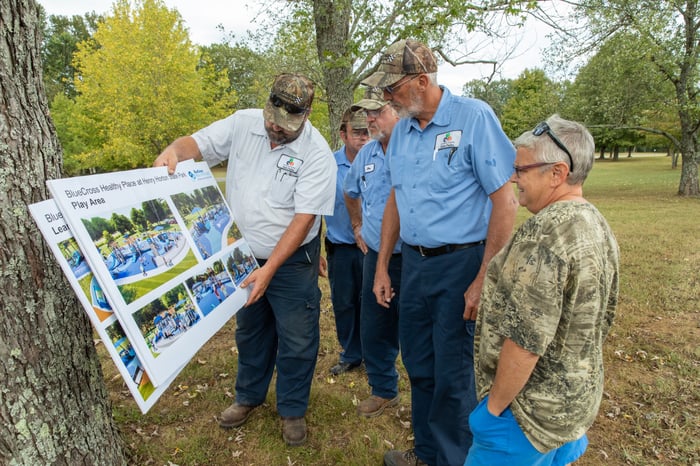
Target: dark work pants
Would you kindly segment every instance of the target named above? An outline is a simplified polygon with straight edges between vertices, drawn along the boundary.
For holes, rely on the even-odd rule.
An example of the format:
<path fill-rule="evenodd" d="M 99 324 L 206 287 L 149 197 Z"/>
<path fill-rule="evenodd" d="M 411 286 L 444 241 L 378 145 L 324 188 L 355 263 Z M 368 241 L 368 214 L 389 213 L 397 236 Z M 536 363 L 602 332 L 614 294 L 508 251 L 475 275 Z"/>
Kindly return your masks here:
<path fill-rule="evenodd" d="M 372 290 L 376 268 L 377 253 L 370 248 L 364 258 L 363 277 L 361 332 L 365 363 L 368 379 L 372 394 L 386 399 L 394 398 L 398 393 L 398 373 L 395 365 L 399 350 L 399 337 L 398 333 L 399 313 L 399 300 L 401 281 L 401 254 L 392 255 L 389 266 L 389 273 L 392 287 L 396 294 L 388 309 L 379 305 Z"/>
<path fill-rule="evenodd" d="M 278 413 L 284 417 L 297 417 L 304 416 L 308 406 L 309 395 L 319 347 L 319 327 L 320 293 L 318 286 L 318 272 L 320 252 L 320 240 L 316 238 L 296 251 L 279 269 L 272 279 L 263 297 L 255 303 L 240 310 L 237 314 L 236 342 L 239 354 L 238 372 L 236 382 L 236 401 L 241 404 L 255 406 L 264 402 L 275 366 L 277 370 L 276 392 Z"/>
<path fill-rule="evenodd" d="M 354 245 L 336 245 L 329 248 L 327 240 L 326 248 L 331 296 L 335 320 L 337 338 L 342 348 L 339 361 L 358 365 L 363 359 L 363 350 L 360 335 L 360 325 L 363 253 Z"/>
<path fill-rule="evenodd" d="M 483 256 L 483 244 L 434 257 L 422 257 L 416 250 L 404 245 L 402 252 L 402 292 L 400 298 L 400 312 L 399 329 L 402 357 L 411 382 L 412 412 L 416 455 L 426 463 L 436 466 L 450 466 L 463 464 L 472 441 L 468 423 L 469 415 L 476 405 L 473 357 L 474 321 L 464 323 L 463 316 L 465 306 L 464 293 L 478 273 Z"/>

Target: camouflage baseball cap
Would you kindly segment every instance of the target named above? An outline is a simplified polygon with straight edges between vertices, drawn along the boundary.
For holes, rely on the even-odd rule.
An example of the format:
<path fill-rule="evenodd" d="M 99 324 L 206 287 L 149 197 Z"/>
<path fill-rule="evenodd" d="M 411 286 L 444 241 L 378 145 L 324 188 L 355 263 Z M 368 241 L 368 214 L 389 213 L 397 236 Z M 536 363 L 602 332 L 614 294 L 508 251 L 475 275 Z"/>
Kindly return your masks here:
<path fill-rule="evenodd" d="M 367 124 L 367 116 L 365 111 L 361 109 L 356 110 L 352 110 L 348 122 L 352 127 L 354 129 L 367 129 L 368 125 Z"/>
<path fill-rule="evenodd" d="M 268 100 L 263 110 L 264 119 L 273 123 L 287 131 L 295 132 L 300 128 L 309 112 L 314 96 L 314 86 L 311 80 L 301 75 L 285 73 L 278 76 L 274 80 Z"/>
<path fill-rule="evenodd" d="M 362 84 L 372 87 L 377 87 L 381 88 L 392 85 L 407 75 L 412 75 L 424 73 L 432 73 L 437 72 L 437 65 L 435 57 L 429 47 L 418 41 L 410 39 L 401 40 L 389 46 L 381 58 L 377 71 L 364 80 Z"/>
<path fill-rule="evenodd" d="M 359 109 L 370 110 L 377 110 L 385 106 L 388 102 L 383 99 L 383 93 L 381 89 L 376 87 L 367 87 L 365 91 L 364 98 L 352 105 L 351 110 L 356 111 Z"/>

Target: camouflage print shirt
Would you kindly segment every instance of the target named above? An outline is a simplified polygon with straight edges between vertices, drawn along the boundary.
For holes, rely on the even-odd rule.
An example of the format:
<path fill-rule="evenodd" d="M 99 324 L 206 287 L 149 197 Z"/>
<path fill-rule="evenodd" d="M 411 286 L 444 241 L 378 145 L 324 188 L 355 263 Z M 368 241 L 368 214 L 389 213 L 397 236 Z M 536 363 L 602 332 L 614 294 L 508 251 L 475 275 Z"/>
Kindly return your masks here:
<path fill-rule="evenodd" d="M 618 297 L 619 250 L 612 230 L 593 204 L 565 201 L 551 204 L 526 221 L 517 231 L 511 240 L 489 264 L 481 299 L 475 339 L 475 369 L 478 398 L 482 399 L 488 394 L 493 383 L 503 342 L 506 338 L 540 357 L 527 383 L 511 404 L 512 412 L 527 437 L 540 452 L 546 452 L 581 437 L 593 423 L 600 404 L 603 388 L 603 365 L 602 346 L 613 320 Z"/>

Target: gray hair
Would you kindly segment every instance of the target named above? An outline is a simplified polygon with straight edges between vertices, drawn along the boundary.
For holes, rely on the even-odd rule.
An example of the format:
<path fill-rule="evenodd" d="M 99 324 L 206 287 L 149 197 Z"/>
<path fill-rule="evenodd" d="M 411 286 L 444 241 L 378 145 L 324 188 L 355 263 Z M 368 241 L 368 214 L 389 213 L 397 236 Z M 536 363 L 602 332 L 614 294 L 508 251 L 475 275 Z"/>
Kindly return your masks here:
<path fill-rule="evenodd" d="M 592 135 L 582 124 L 569 120 L 565 120 L 556 114 L 547 118 L 546 122 L 552 132 L 571 153 L 571 163 L 567 154 L 546 134 L 535 136 L 532 130 L 527 131 L 520 135 L 514 142 L 516 149 L 522 147 L 533 151 L 538 162 L 563 162 L 570 166 L 573 162 L 574 169 L 569 175 L 567 182 L 572 185 L 583 184 L 592 167 L 595 156 L 595 144 Z"/>

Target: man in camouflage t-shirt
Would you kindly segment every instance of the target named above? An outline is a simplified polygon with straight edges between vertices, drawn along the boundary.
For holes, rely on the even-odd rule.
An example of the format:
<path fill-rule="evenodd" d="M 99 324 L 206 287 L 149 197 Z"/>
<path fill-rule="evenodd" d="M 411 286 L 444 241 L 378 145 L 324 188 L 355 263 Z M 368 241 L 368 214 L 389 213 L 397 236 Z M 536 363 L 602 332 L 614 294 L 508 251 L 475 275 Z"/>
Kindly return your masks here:
<path fill-rule="evenodd" d="M 582 197 L 582 185 L 593 164 L 594 142 L 588 131 L 579 124 L 554 116 L 516 139 L 516 164 L 512 182 L 517 184 L 519 203 L 535 214 L 518 229 L 509 243 L 490 261 L 482 293 L 475 338 L 475 365 L 477 392 L 480 403 L 469 419 L 475 440 L 464 465 L 564 465 L 576 460 L 585 451 L 587 444 L 586 432 L 593 422 L 600 404 L 603 388 L 603 368 L 602 345 L 613 321 L 618 293 L 619 250 L 612 231 L 599 211 Z"/>

